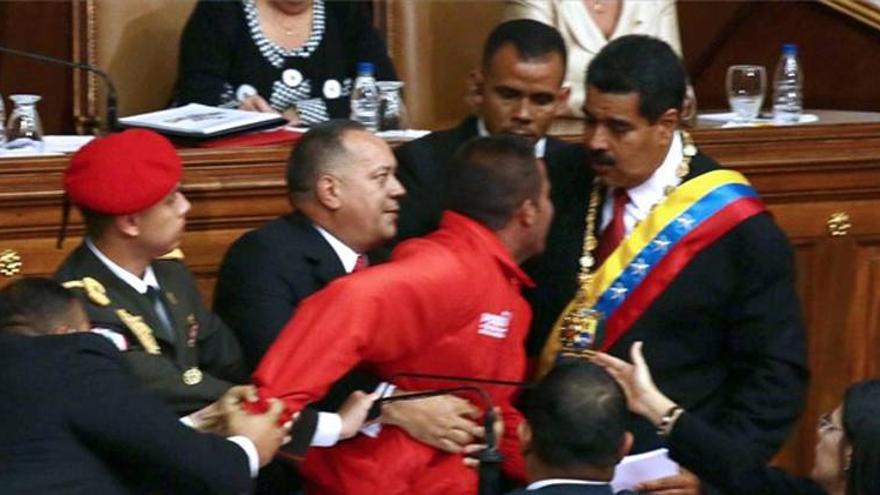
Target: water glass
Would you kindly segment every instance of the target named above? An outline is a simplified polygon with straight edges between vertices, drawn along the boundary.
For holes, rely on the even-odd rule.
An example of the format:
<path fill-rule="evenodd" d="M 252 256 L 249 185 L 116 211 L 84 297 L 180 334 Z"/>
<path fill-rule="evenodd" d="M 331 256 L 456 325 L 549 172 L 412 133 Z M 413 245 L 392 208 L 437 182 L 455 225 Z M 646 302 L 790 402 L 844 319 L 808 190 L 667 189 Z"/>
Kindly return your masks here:
<path fill-rule="evenodd" d="M 404 83 L 401 81 L 377 81 L 376 84 L 379 90 L 379 98 L 380 102 L 379 109 L 379 131 L 404 129 L 407 125 L 406 110 L 400 91 Z"/>
<path fill-rule="evenodd" d="M 17 94 L 9 96 L 14 105 L 6 127 L 6 149 L 14 149 L 31 148 L 40 153 L 43 149 L 43 131 L 39 115 L 36 109 L 36 105 L 41 99 L 39 95 L 23 94 Z"/>
<path fill-rule="evenodd" d="M 750 122 L 757 117 L 763 102 L 766 88 L 766 72 L 764 66 L 750 65 L 733 65 L 728 68 L 726 79 L 726 86 L 729 104 L 735 115 L 735 122 Z"/>

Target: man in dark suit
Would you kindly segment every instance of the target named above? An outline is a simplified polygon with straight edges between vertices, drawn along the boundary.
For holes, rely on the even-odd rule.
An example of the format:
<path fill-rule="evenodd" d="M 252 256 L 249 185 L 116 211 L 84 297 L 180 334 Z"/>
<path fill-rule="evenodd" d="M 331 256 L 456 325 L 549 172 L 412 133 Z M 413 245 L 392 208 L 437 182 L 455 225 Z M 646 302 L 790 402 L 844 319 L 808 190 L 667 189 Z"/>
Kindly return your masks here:
<path fill-rule="evenodd" d="M 297 144 L 288 161 L 286 176 L 289 197 L 295 212 L 267 223 L 236 240 L 226 254 L 220 267 L 214 305 L 218 314 L 233 330 L 239 339 L 250 367 L 255 367 L 301 301 L 333 280 L 377 260 L 367 260 L 367 255 L 395 235 L 400 197 L 406 192 L 395 177 L 396 162 L 388 145 L 356 123 L 349 121 L 332 121 L 311 128 Z"/>
<path fill-rule="evenodd" d="M 543 345 L 542 365 L 551 365 L 559 350 L 576 353 L 598 348 L 622 358 L 635 340 L 646 341 L 647 357 L 660 389 L 678 403 L 738 440 L 758 458 L 769 459 L 777 450 L 801 411 L 807 380 L 805 346 L 799 301 L 794 290 L 792 248 L 743 176 L 722 168 L 699 151 L 686 133 L 678 129 L 682 98 L 685 90 L 685 72 L 679 59 L 665 42 L 643 36 L 626 36 L 609 43 L 592 61 L 587 77 L 584 144 L 592 167 L 570 167 L 567 182 L 555 183 L 557 214 L 548 236 L 548 250 L 529 267 L 538 287 L 530 296 L 536 314 L 530 350 L 537 352 Z M 635 453 L 657 447 L 663 443 L 648 423 L 634 418 Z M 687 478 L 683 476 L 644 485 L 646 490 L 656 490 Z"/>
<path fill-rule="evenodd" d="M 213 308 L 236 332 L 251 368 L 257 364 L 275 340 L 285 323 L 293 317 L 300 302 L 332 281 L 367 265 L 367 253 L 371 253 L 370 263 L 382 261 L 375 256 L 382 244 L 395 235 L 399 200 L 405 191 L 395 177 L 396 161 L 388 145 L 356 122 L 337 120 L 318 125 L 310 129 L 297 144 L 288 161 L 286 175 L 289 197 L 295 212 L 267 223 L 236 240 L 227 252 L 221 265 Z M 466 400 L 451 395 L 414 401 L 400 401 L 386 408 L 383 421 L 405 428 L 412 436 L 435 447 L 454 452 L 473 442 L 479 426 L 473 419 L 480 411 Z M 341 379 L 315 407 L 334 411 L 353 389 L 374 389 L 380 380 L 356 369 Z M 260 494 L 290 482 L 281 481 L 289 470 L 274 464 L 269 468 L 274 474 L 262 474 L 259 486 Z M 332 428 L 321 422 L 318 427 L 317 445 L 330 446 L 337 440 Z M 311 331 L 327 331 L 320 327 Z"/>
<path fill-rule="evenodd" d="M 217 406 L 224 411 L 230 439 L 199 433 L 185 425 L 155 398 L 141 391 L 132 381 L 120 352 L 104 337 L 86 332 L 89 326 L 84 309 L 75 295 L 49 279 L 23 279 L 0 290 L 0 386 L 5 394 L 0 406 L 0 483 L 3 493 L 19 494 L 52 493 L 112 494 L 136 492 L 195 493 L 247 493 L 258 468 L 271 458 L 288 432 L 277 424 L 281 407 L 277 402 L 266 415 L 252 415 L 235 406 L 243 386 L 229 392 Z"/>
<path fill-rule="evenodd" d="M 519 429 L 519 439 L 525 460 L 528 486 L 509 495 L 524 495 L 529 493 L 555 495 L 612 495 L 613 491 L 609 483 L 613 477 L 616 465 L 632 446 L 632 436 L 626 429 L 628 416 L 624 394 L 612 378 L 597 366 L 585 361 L 571 360 L 554 368 L 529 392 L 524 412 L 525 418 Z"/>
<path fill-rule="evenodd" d="M 214 402 L 235 383 L 243 383 L 247 377 L 239 346 L 234 336 L 222 321 L 205 308 L 192 275 L 181 261 L 179 246 L 190 204 L 180 191 L 182 162 L 172 144 L 162 136 L 147 130 L 129 130 L 93 140 L 74 155 L 64 175 L 64 188 L 71 202 L 79 207 L 84 217 L 87 236 L 59 267 L 55 278 L 81 295 L 93 326 L 112 336 L 136 378 L 180 415 L 189 414 Z M 178 254 L 159 259 L 170 251 Z"/>
<path fill-rule="evenodd" d="M 546 135 L 554 118 L 565 110 L 569 89 L 563 86 L 566 63 L 566 47 L 560 35 L 554 28 L 532 20 L 516 20 L 503 23 L 493 30 L 485 45 L 480 68 L 473 71 L 470 79 L 476 115 L 468 117 L 458 127 L 435 132 L 401 146 L 396 151 L 399 164 L 398 176 L 408 192 L 401 205 L 398 240 L 424 235 L 436 229 L 444 208 L 443 199 L 447 181 L 449 160 L 461 145 L 478 136 L 513 134 L 523 136 L 534 142 L 536 155 L 544 160 L 552 183 L 555 169 L 570 163 L 577 165 L 584 163 L 580 146 L 568 144 Z"/>

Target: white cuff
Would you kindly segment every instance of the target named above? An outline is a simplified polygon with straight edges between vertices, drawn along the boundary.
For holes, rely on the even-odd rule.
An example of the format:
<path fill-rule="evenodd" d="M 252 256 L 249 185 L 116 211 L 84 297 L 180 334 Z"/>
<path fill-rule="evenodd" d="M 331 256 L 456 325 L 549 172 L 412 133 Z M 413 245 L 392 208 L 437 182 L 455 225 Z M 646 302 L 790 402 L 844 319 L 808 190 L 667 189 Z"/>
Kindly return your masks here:
<path fill-rule="evenodd" d="M 325 412 L 319 412 L 316 430 L 311 441 L 310 445 L 316 447 L 332 447 L 338 442 L 342 428 L 342 420 L 340 414 Z"/>
<path fill-rule="evenodd" d="M 259 455 L 253 442 L 248 437 L 241 435 L 237 435 L 226 438 L 228 440 L 237 444 L 243 449 L 248 458 L 251 479 L 256 478 L 259 472 L 260 467 L 259 462 Z"/>
<path fill-rule="evenodd" d="M 373 422 L 365 424 L 358 430 L 363 434 L 372 438 L 377 438 L 382 430 L 382 424 L 378 421 L 373 421 Z M 392 395 L 397 388 L 394 384 L 386 382 L 381 382 L 376 388 L 374 392 L 380 392 L 380 398 L 384 398 Z"/>

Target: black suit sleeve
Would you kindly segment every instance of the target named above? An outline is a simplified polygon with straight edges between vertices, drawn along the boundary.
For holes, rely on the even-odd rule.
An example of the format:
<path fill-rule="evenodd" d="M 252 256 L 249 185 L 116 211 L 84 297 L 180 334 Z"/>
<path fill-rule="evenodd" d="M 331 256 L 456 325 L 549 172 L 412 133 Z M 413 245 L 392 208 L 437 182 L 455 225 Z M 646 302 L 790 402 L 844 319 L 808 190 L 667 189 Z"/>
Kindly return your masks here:
<path fill-rule="evenodd" d="M 246 493 L 251 487 L 248 459 L 242 448 L 223 438 L 197 432 L 183 425 L 173 414 L 154 398 L 140 391 L 126 372 L 118 352 L 100 336 L 85 335 L 81 346 L 67 365 L 67 388 L 78 391 L 77 400 L 69 402 L 69 421 L 76 434 L 94 450 L 107 458 L 120 460 L 155 474 L 163 473 L 200 492 L 219 493 Z"/>
<path fill-rule="evenodd" d="M 233 244 L 221 264 L 215 296 L 214 307 L 221 318 L 233 328 L 240 343 L 249 367 L 253 369 L 277 337 L 280 331 L 292 316 L 302 297 L 298 289 L 284 278 L 281 261 L 276 259 L 277 248 L 267 246 L 258 239 L 246 235 Z"/>
<path fill-rule="evenodd" d="M 237 2 L 219 2 L 200 0 L 182 31 L 178 69 L 178 79 L 175 98 L 176 104 L 197 103 L 212 105 L 222 104 L 221 96 L 226 88 L 231 70 L 232 58 L 230 54 L 235 53 L 236 25 L 244 22 L 243 15 L 237 16 L 235 9 L 241 11 L 241 5 Z"/>
<path fill-rule="evenodd" d="M 734 304 L 725 309 L 730 313 L 728 339 L 731 371 L 726 384 L 729 395 L 717 426 L 728 435 L 751 445 L 753 453 L 763 460 L 769 460 L 789 434 L 790 428 L 802 410 L 808 378 L 804 333 L 799 300 L 795 292 L 792 250 L 782 231 L 774 224 L 769 215 L 764 214 L 747 221 L 745 228 L 736 230 L 741 248 L 737 256 L 741 273 Z"/>
<path fill-rule="evenodd" d="M 438 176 L 437 163 L 438 157 L 432 155 L 430 143 L 415 141 L 399 147 L 394 151 L 398 162 L 397 178 L 406 189 L 406 194 L 401 200 L 400 214 L 398 220 L 398 232 L 394 242 L 399 242 L 406 239 L 425 235 L 438 228 L 443 206 L 441 197 L 443 192 L 437 190 L 443 186 Z"/>
<path fill-rule="evenodd" d="M 670 455 L 673 459 L 696 474 L 700 479 L 729 494 L 770 495 L 826 495 L 825 490 L 811 480 L 792 476 L 776 468 L 766 466 L 762 460 L 755 458 L 749 450 L 741 448 L 727 436 L 707 424 L 694 414 L 684 413 L 678 420 L 669 438 Z"/>

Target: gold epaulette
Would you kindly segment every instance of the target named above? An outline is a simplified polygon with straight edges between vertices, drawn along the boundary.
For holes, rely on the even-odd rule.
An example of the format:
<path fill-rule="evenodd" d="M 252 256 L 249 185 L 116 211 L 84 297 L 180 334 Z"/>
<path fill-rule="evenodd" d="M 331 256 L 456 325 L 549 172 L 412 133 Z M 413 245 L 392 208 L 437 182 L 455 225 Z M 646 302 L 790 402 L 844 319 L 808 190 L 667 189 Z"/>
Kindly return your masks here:
<path fill-rule="evenodd" d="M 99 306 L 108 306 L 111 302 L 109 298 L 106 294 L 106 290 L 100 282 L 91 277 L 84 277 L 80 280 L 71 280 L 63 283 L 62 286 L 69 289 L 80 289 L 84 290 L 89 301 Z"/>
<path fill-rule="evenodd" d="M 171 251 L 157 258 L 159 260 L 177 260 L 179 261 L 185 258 L 184 254 L 180 248 L 176 248 Z"/>
<path fill-rule="evenodd" d="M 134 315 L 123 309 L 119 309 L 115 312 L 123 323 L 134 335 L 146 352 L 150 354 L 156 355 L 160 354 L 160 348 L 154 336 L 154 332 L 148 324 L 143 321 L 143 317 Z"/>

